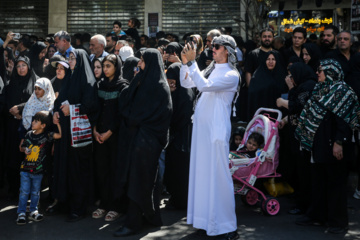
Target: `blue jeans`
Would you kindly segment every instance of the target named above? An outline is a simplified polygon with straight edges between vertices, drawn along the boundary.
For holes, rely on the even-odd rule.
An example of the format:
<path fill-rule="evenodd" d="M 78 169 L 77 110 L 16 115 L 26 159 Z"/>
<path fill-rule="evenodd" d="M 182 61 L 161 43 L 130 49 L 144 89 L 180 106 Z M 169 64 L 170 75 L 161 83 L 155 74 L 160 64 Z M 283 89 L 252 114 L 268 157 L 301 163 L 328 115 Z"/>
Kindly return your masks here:
<path fill-rule="evenodd" d="M 32 212 L 38 209 L 37 207 L 40 197 L 41 182 L 44 175 L 40 174 L 35 175 L 28 172 L 22 172 L 21 170 L 20 175 L 20 191 L 18 208 L 17 213 L 26 213 L 26 210 L 27 202 L 29 198 L 29 194 L 31 194 L 30 211 L 31 212 Z"/>

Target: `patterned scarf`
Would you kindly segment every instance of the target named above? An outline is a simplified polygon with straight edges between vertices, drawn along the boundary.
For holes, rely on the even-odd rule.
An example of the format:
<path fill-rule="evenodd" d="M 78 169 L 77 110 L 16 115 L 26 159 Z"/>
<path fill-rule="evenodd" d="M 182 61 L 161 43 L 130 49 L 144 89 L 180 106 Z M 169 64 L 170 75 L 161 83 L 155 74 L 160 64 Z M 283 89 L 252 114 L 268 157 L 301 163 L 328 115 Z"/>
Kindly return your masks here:
<path fill-rule="evenodd" d="M 336 60 L 332 59 L 321 60 L 320 65 L 324 72 L 326 78 L 324 82 L 318 82 L 315 86 L 311 96 L 300 115 L 299 123 L 295 131 L 295 136 L 300 142 L 300 146 L 306 150 L 311 151 L 315 134 L 325 115 L 329 111 L 341 118 L 353 129 L 359 127 L 360 106 L 358 102 L 358 99 L 354 91 L 343 81 L 344 75 L 340 65 Z"/>
<path fill-rule="evenodd" d="M 37 98 L 34 91 L 28 101 L 27 101 L 22 114 L 23 120 L 22 120 L 24 128 L 28 131 L 31 126 L 32 117 L 38 112 L 41 111 L 50 111 L 52 110 L 54 106 L 55 96 L 52 85 L 49 79 L 45 78 L 41 78 L 36 80 L 35 86 L 40 88 L 44 90 L 44 94 L 41 98 Z"/>

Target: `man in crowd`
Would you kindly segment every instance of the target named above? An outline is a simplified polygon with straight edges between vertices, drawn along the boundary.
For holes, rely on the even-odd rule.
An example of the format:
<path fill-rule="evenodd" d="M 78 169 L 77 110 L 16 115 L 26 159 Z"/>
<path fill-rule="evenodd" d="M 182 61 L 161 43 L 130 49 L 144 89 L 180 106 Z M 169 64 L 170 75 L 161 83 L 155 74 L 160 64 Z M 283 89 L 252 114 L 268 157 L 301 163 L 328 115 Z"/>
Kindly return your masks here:
<path fill-rule="evenodd" d="M 147 48 L 148 47 L 148 43 L 147 42 L 149 38 L 147 35 L 144 34 L 140 36 L 140 41 L 142 49 L 143 47 Z"/>
<path fill-rule="evenodd" d="M 106 40 L 104 36 L 99 34 L 97 34 L 92 37 L 90 41 L 90 53 L 91 51 L 90 59 L 92 63 L 96 58 L 104 57 L 108 55 L 110 55 L 104 50 L 106 46 Z"/>
<path fill-rule="evenodd" d="M 196 87 L 202 93 L 196 105 L 193 120 L 193 130 L 191 146 L 188 205 L 187 216 L 187 223 L 199 229 L 198 234 L 213 236 L 218 235 L 217 239 L 226 240 L 238 239 L 239 235 L 236 231 L 237 227 L 235 209 L 235 203 L 233 183 L 228 167 L 229 138 L 231 134 L 231 125 L 230 121 L 231 109 L 231 103 L 237 90 L 240 76 L 236 68 L 237 61 L 235 52 L 236 46 L 236 42 L 231 36 L 225 35 L 221 35 L 212 39 L 213 49 L 213 61 L 205 71 L 201 73 L 195 61 L 196 51 L 189 42 L 185 47 L 181 54 L 182 58 L 182 65 L 180 73 L 180 81 L 182 86 L 186 88 L 192 88 Z"/>
<path fill-rule="evenodd" d="M 337 49 L 334 50 L 329 52 L 325 57 L 326 58 L 332 58 L 338 61 L 340 64 L 344 73 L 344 80 L 347 81 L 347 78 L 351 72 L 352 68 L 351 67 L 351 61 L 353 54 L 352 50 L 351 52 L 351 47 L 354 41 L 353 37 L 351 33 L 347 31 L 341 31 L 337 36 Z"/>
<path fill-rule="evenodd" d="M 69 57 L 70 52 L 74 49 L 71 45 L 71 38 L 69 34 L 65 31 L 60 31 L 56 33 L 55 33 L 54 37 L 55 45 L 56 46 L 58 51 L 54 54 L 57 55 L 61 55 L 66 58 L 70 58 Z"/>
<path fill-rule="evenodd" d="M 24 34 L 19 41 L 18 46 L 17 44 L 17 49 L 19 53 L 18 57 L 19 56 L 29 56 L 29 50 L 31 47 L 30 36 L 26 34 Z"/>
<path fill-rule="evenodd" d="M 328 26 L 326 26 L 324 30 L 324 37 L 322 42 L 321 52 L 322 50 L 322 55 L 325 56 L 331 51 L 332 51 L 337 48 L 336 47 L 337 36 L 339 32 L 339 30 L 336 26 L 330 25 Z"/>
<path fill-rule="evenodd" d="M 212 61 L 213 60 L 212 51 L 212 42 L 213 38 L 221 35 L 220 31 L 216 29 L 213 29 L 207 33 L 206 42 L 207 48 L 201 53 L 199 58 L 197 62 L 200 71 L 204 70 Z"/>
<path fill-rule="evenodd" d="M 112 33 L 108 33 L 107 35 L 106 33 L 106 52 L 110 53 L 108 54 L 113 54 L 115 50 L 115 46 L 117 42 L 118 39 L 117 36 Z"/>
<path fill-rule="evenodd" d="M 125 40 L 118 40 L 115 46 L 114 53 L 115 55 L 119 55 L 119 53 L 120 49 L 124 46 L 129 46 L 128 42 Z"/>
<path fill-rule="evenodd" d="M 302 27 L 298 27 L 294 29 L 292 39 L 292 46 L 285 50 L 283 55 L 284 61 L 287 67 L 289 59 L 293 56 L 298 57 L 301 62 L 302 60 L 302 55 L 303 57 L 302 50 L 302 45 L 306 42 L 307 32 L 306 34 L 306 29 Z"/>

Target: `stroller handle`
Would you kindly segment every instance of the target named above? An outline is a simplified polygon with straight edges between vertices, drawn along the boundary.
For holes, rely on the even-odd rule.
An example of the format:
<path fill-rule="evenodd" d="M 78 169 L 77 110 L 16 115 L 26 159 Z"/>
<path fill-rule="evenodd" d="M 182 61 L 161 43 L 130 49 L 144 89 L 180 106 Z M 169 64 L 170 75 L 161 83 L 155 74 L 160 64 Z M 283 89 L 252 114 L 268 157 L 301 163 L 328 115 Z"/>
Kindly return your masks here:
<path fill-rule="evenodd" d="M 277 113 L 277 122 L 280 122 L 282 119 L 282 114 L 280 110 L 268 108 L 259 108 L 256 112 L 254 116 L 258 115 L 262 112 L 268 112 Z"/>

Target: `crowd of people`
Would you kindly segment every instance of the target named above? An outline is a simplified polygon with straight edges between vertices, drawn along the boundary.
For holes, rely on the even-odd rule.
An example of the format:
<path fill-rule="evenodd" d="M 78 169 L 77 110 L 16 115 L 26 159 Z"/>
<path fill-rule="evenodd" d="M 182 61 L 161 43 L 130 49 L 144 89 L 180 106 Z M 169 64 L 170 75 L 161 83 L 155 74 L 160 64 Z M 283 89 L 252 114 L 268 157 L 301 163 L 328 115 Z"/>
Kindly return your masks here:
<path fill-rule="evenodd" d="M 348 228 L 346 184 L 350 165 L 355 164 L 360 169 L 355 151 L 359 145 L 359 99 L 360 44 L 348 30 L 340 32 L 336 26 L 328 25 L 320 36 L 308 36 L 305 28 L 295 28 L 291 38 L 275 37 L 272 28 L 261 29 L 258 39 L 244 42 L 240 36 L 231 36 L 231 28 L 212 29 L 204 36 L 194 33 L 184 35 L 181 42 L 178 36 L 160 31 L 154 39 L 137 33 L 141 23 L 135 18 L 130 18 L 126 32 L 119 21 L 114 22 L 112 31 L 106 34 L 76 34 L 72 36 L 63 30 L 43 38 L 24 34 L 17 40 L 13 32 L 8 33 L 0 50 L 0 154 L 1 184 L 7 183 L 10 197 L 19 198 L 17 225 L 26 224 L 26 201 L 31 199 L 29 219 L 41 222 L 44 218 L 37 208 L 41 187 L 46 182 L 49 187 L 51 203 L 45 210 L 46 214 L 67 213 L 69 223 L 83 219 L 91 203 L 97 206 L 91 217 L 113 221 L 125 214 L 124 224 L 113 235 L 120 237 L 137 233 L 145 221 L 157 226 L 162 225 L 159 206 L 161 193 L 166 190 L 170 195 L 166 209 L 187 209 L 187 222 L 199 229 L 198 234 L 205 234 L 223 239 L 237 239 L 234 189 L 228 165 L 228 151 L 238 149 L 244 134 L 244 129 L 231 129 L 231 122 L 250 121 L 259 107 L 280 109 L 284 117 L 280 123 L 280 171 L 285 179 L 295 187 L 297 205 L 289 210 L 289 214 L 304 214 L 295 222 L 300 225 L 327 224 L 331 233 L 344 233 Z M 243 147 L 250 152 L 245 157 L 253 157 L 264 141 L 263 136 L 252 134 Z M 360 179 L 354 197 L 360 200 Z"/>

